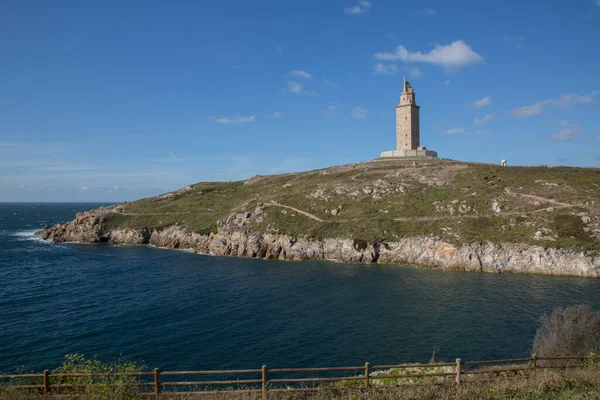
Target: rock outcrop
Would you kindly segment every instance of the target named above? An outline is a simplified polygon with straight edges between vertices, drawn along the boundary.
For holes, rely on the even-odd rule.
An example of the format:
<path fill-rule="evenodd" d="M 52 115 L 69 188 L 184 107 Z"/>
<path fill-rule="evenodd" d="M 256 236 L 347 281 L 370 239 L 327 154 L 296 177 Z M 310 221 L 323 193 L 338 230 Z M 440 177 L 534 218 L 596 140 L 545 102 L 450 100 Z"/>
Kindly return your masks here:
<path fill-rule="evenodd" d="M 41 238 L 55 242 L 80 242 L 85 243 L 108 242 L 114 244 L 149 244 L 159 247 L 182 249 L 192 249 L 195 253 L 295 261 L 310 260 L 333 260 L 350 263 L 408 264 L 421 267 L 469 271 L 523 273 L 591 277 L 600 278 L 600 255 L 598 250 L 588 251 L 564 248 L 554 248 L 508 243 L 476 243 L 454 244 L 432 237 L 414 237 L 404 238 L 396 242 L 368 243 L 361 239 L 329 238 L 321 240 L 312 240 L 276 234 L 262 234 L 239 230 L 225 230 L 208 235 L 200 235 L 177 225 L 151 232 L 147 229 L 115 228 L 106 227 L 106 210 L 102 209 L 77 214 L 76 220 L 46 228 L 37 233 Z"/>

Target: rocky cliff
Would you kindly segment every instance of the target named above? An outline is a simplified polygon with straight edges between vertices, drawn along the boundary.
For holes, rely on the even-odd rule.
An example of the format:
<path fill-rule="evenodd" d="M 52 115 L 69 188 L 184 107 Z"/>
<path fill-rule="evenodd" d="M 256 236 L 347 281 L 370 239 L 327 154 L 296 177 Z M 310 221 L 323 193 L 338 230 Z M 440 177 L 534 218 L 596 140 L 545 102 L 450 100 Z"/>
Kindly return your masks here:
<path fill-rule="evenodd" d="M 76 220 L 44 228 L 38 234 L 44 239 L 56 242 L 78 242 L 87 243 L 106 242 L 114 244 L 150 244 L 159 247 L 179 249 L 190 249 L 199 254 L 208 254 L 296 261 L 305 260 L 334 260 L 349 263 L 409 264 L 422 267 L 469 271 L 524 273 L 590 277 L 600 277 L 600 256 L 597 250 L 578 250 L 574 248 L 552 248 L 533 245 L 509 243 L 470 243 L 454 244 L 436 237 L 408 237 L 393 241 L 383 241 L 372 243 L 360 239 L 338 238 L 310 239 L 275 233 L 260 233 L 243 229 L 246 219 L 251 219 L 252 213 L 244 213 L 231 216 L 222 222 L 218 233 L 203 234 L 195 233 L 185 226 L 174 225 L 161 229 L 115 227 L 107 224 L 114 209 L 101 209 L 77 214 Z"/>

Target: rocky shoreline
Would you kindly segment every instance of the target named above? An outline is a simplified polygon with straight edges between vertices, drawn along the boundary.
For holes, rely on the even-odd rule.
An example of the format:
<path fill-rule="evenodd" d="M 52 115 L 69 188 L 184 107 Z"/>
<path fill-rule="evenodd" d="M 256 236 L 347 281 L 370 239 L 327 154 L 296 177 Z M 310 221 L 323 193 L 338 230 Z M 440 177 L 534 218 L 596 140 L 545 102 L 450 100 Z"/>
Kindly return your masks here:
<path fill-rule="evenodd" d="M 589 251 L 565 248 L 552 248 L 510 243 L 474 243 L 454 244 L 432 237 L 408 237 L 395 242 L 369 243 L 359 239 L 331 238 L 316 240 L 290 237 L 285 235 L 223 230 L 215 234 L 203 235 L 192 232 L 185 227 L 173 226 L 160 230 L 121 228 L 106 228 L 108 210 L 101 209 L 77 214 L 76 220 L 46 228 L 37 233 L 43 239 L 57 243 L 64 242 L 96 243 L 101 242 L 133 245 L 150 244 L 161 248 L 190 249 L 199 254 L 274 259 L 291 261 L 314 260 L 332 260 L 349 263 L 407 264 L 420 267 L 453 270 L 502 273 L 528 273 L 563 276 L 600 277 L 600 255 L 597 250 Z"/>

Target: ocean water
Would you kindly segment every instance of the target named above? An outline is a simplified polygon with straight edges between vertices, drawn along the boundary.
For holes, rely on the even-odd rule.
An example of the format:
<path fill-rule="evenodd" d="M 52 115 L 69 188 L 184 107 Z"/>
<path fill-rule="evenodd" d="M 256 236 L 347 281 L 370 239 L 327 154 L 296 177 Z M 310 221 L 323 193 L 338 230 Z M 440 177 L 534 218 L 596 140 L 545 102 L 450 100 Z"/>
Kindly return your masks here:
<path fill-rule="evenodd" d="M 438 359 L 483 359 L 528 356 L 540 315 L 556 307 L 587 303 L 600 310 L 600 280 L 526 275 L 467 273 L 418 269 L 404 266 L 371 266 L 324 262 L 287 262 L 206 256 L 149 247 L 47 243 L 36 238 L 33 233 L 47 224 L 73 219 L 75 212 L 93 208 L 101 204 L 0 204 L 0 371 L 54 369 L 67 353 L 81 353 L 111 362 L 122 357 L 165 370 L 219 369 L 238 368 L 335 366 L 428 361 L 435 346 L 439 348 Z"/>

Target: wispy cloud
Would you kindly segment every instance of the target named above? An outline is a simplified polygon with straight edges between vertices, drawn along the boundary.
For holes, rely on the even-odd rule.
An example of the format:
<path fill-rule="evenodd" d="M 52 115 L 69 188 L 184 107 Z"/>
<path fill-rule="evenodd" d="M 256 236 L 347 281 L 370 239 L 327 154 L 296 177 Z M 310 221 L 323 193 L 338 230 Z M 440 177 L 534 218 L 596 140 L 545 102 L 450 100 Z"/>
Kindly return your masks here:
<path fill-rule="evenodd" d="M 594 91 L 589 95 L 567 94 L 563 95 L 556 99 L 549 99 L 541 101 L 532 105 L 520 107 L 512 111 L 512 116 L 519 118 L 525 118 L 540 115 L 546 107 L 551 107 L 563 109 L 568 109 L 571 105 L 581 103 L 595 103 L 596 101 L 594 97 L 600 94 L 599 91 Z"/>
<path fill-rule="evenodd" d="M 406 68 L 406 71 L 410 78 L 417 78 L 422 76 L 424 75 L 422 71 L 418 68 L 414 67 L 410 68 Z"/>
<path fill-rule="evenodd" d="M 392 52 L 381 52 L 374 55 L 375 59 L 381 61 L 401 61 L 409 63 L 416 62 L 428 63 L 441 66 L 450 69 L 455 69 L 483 62 L 483 57 L 477 53 L 469 46 L 461 40 L 459 40 L 445 46 L 437 45 L 432 50 L 427 53 L 417 52 L 410 52 L 403 46 L 399 46 Z"/>
<path fill-rule="evenodd" d="M 395 74 L 398 69 L 396 65 L 390 64 L 377 63 L 374 68 L 376 73 L 381 74 L 388 75 Z"/>
<path fill-rule="evenodd" d="M 277 119 L 282 118 L 283 114 L 282 112 L 274 112 L 274 113 L 267 116 L 268 119 Z"/>
<path fill-rule="evenodd" d="M 314 76 L 312 74 L 302 70 L 293 70 L 288 73 L 292 76 L 306 79 L 310 79 Z"/>
<path fill-rule="evenodd" d="M 332 81 L 326 77 L 323 77 L 323 81 L 325 84 L 334 88 L 338 88 L 339 86 L 339 82 L 335 81 Z"/>
<path fill-rule="evenodd" d="M 523 118 L 535 116 L 541 114 L 541 113 L 546 102 L 541 102 L 528 106 L 524 106 L 513 110 L 512 112 L 513 116 L 519 118 Z"/>
<path fill-rule="evenodd" d="M 246 117 L 242 116 L 228 117 L 217 118 L 215 122 L 222 124 L 239 124 L 244 123 L 251 122 L 255 120 L 255 116 L 253 114 L 252 116 Z"/>
<path fill-rule="evenodd" d="M 473 108 L 479 108 L 490 105 L 491 103 L 491 97 L 488 96 L 477 100 L 471 104 L 469 105 Z"/>
<path fill-rule="evenodd" d="M 353 110 L 352 114 L 354 118 L 361 119 L 365 119 L 367 115 L 368 111 L 369 110 L 359 107 L 355 107 Z"/>
<path fill-rule="evenodd" d="M 472 134 L 468 132 L 462 127 L 458 128 L 451 129 L 444 131 L 445 134 L 450 135 L 458 135 L 469 136 Z"/>
<path fill-rule="evenodd" d="M 490 121 L 495 119 L 496 118 L 495 114 L 491 113 L 492 114 L 487 114 L 483 117 L 478 119 L 474 119 L 474 124 L 478 126 L 484 125 L 485 124 Z"/>
<path fill-rule="evenodd" d="M 355 6 L 347 8 L 344 9 L 344 13 L 348 15 L 358 15 L 367 13 L 369 9 L 370 9 L 372 5 L 369 1 L 363 0 L 359 0 Z"/>
<path fill-rule="evenodd" d="M 426 14 L 432 16 L 437 14 L 437 11 L 433 9 L 426 9 L 424 10 Z"/>
<path fill-rule="evenodd" d="M 303 85 L 297 82 L 292 81 L 288 81 L 287 84 L 287 90 L 292 93 L 301 93 L 303 88 Z"/>
<path fill-rule="evenodd" d="M 11 154 L 20 153 L 29 155 L 33 154 L 42 155 L 47 155 L 61 153 L 66 152 L 68 148 L 59 144 L 51 143 L 37 143 L 15 142 L 0 142 L 0 154 L 6 151 L 10 152 Z"/>
<path fill-rule="evenodd" d="M 581 130 L 581 126 L 574 124 L 570 124 L 563 120 L 559 123 L 565 128 L 562 131 L 554 135 L 552 135 L 552 139 L 557 140 L 570 140 L 574 138 Z"/>
<path fill-rule="evenodd" d="M 329 116 L 333 114 L 337 110 L 337 106 L 333 104 L 332 104 L 328 106 L 327 109 L 324 110 L 323 113 L 325 116 Z"/>
<path fill-rule="evenodd" d="M 522 36 L 511 36 L 513 37 L 508 36 L 504 36 L 504 40 L 509 43 L 513 44 L 522 49 L 525 45 L 527 40 L 526 37 Z"/>
<path fill-rule="evenodd" d="M 446 85 L 450 85 L 450 80 L 445 80 L 443 83 Z"/>
<path fill-rule="evenodd" d="M 593 0 L 595 4 L 599 7 L 600 7 L 600 0 Z"/>

